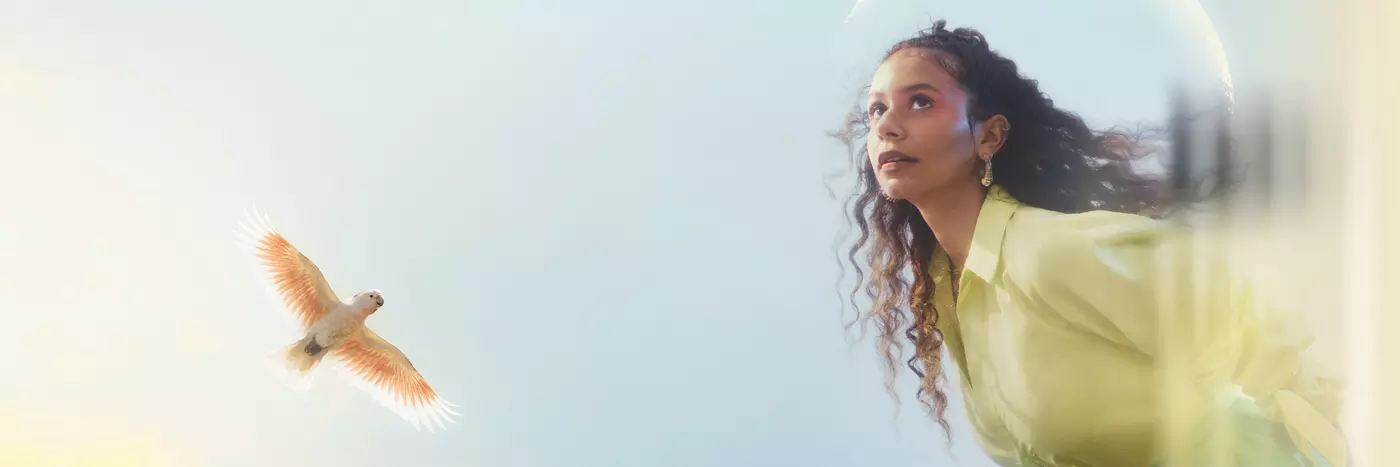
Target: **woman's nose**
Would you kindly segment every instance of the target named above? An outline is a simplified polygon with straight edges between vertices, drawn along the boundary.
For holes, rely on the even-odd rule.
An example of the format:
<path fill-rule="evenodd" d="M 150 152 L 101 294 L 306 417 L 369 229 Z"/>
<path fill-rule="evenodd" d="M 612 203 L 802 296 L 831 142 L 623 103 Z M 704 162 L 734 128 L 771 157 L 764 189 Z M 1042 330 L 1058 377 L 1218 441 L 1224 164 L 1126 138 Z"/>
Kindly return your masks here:
<path fill-rule="evenodd" d="M 874 129 L 881 138 L 887 140 L 892 140 L 901 138 L 903 134 L 902 127 L 898 121 L 898 116 L 894 115 L 889 111 L 879 117 Z"/>

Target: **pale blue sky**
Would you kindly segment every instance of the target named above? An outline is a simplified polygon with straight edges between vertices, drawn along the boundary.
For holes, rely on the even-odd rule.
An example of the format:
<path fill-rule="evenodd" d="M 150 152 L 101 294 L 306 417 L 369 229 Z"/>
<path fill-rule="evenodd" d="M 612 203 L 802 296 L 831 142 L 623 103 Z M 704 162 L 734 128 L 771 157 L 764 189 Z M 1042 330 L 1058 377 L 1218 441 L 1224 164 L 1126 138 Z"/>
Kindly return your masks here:
<path fill-rule="evenodd" d="M 826 174 L 844 163 L 843 148 L 823 134 L 839 124 L 877 52 L 938 16 L 980 28 L 1058 101 L 1100 125 L 1157 117 L 1164 105 L 1161 73 L 1180 67 L 1153 54 L 1201 37 L 1151 18 L 1167 1 L 1087 0 L 1013 3 L 867 0 L 869 10 L 843 26 L 851 0 L 663 2 L 616 1 L 338 2 L 134 2 L 7 0 L 0 13 L 0 152 L 10 176 L 0 188 L 0 294 L 10 298 L 9 339 L 0 342 L 0 367 L 0 434 L 35 446 L 139 440 L 182 466 L 753 466 L 984 465 L 953 394 L 957 465 L 945 455 L 940 432 L 915 407 L 910 376 L 902 373 L 904 411 L 896 424 L 870 340 L 853 347 L 844 341 L 831 245 L 843 212 L 822 186 Z M 255 205 L 319 265 L 339 294 L 382 288 L 388 303 L 370 322 L 468 416 L 446 433 L 421 433 L 331 374 L 307 394 L 288 392 L 261 365 L 261 356 L 294 338 L 231 241 L 242 209 Z"/>

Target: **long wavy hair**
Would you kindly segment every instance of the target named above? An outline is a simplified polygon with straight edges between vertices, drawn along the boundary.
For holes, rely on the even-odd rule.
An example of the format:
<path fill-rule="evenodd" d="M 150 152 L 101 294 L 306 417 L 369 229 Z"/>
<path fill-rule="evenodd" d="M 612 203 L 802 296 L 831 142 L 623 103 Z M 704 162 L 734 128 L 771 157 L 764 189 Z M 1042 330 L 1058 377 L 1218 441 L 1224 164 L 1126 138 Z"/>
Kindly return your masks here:
<path fill-rule="evenodd" d="M 1037 81 L 1020 75 L 1016 63 L 992 50 L 982 33 L 970 28 L 947 29 L 945 20 L 937 20 L 932 27 L 894 45 L 883 58 L 912 47 L 934 50 L 939 65 L 959 82 L 969 97 L 969 118 L 979 122 L 996 114 L 1004 115 L 1012 125 L 1008 138 L 991 162 L 996 183 L 1017 200 L 1030 206 L 1066 213 L 1107 210 L 1162 217 L 1186 205 L 1223 192 L 1230 183 L 1224 172 L 1212 174 L 1212 188 L 1202 192 L 1194 182 L 1190 190 L 1172 190 L 1167 180 L 1138 174 L 1132 162 L 1158 152 L 1170 125 L 1092 130 L 1078 115 L 1059 108 L 1040 90 Z M 841 130 L 833 134 L 850 148 L 852 166 L 858 173 L 855 190 L 847 200 L 849 220 L 859 229 L 859 235 L 844 256 L 856 273 L 856 283 L 848 298 L 857 315 L 847 328 L 860 324 L 861 335 L 872 321 L 879 333 L 876 348 L 885 358 L 885 387 L 898 406 L 899 398 L 893 386 L 906 341 L 915 351 L 904 363 L 921 381 L 917 397 L 926 412 L 939 423 L 950 442 L 953 434 L 944 414 L 948 404 L 942 368 L 943 337 L 938 325 L 941 312 L 934 307 L 933 276 L 929 269 L 938 242 L 912 203 L 883 197 L 864 142 L 871 126 L 867 113 L 860 104 L 848 116 Z M 856 300 L 863 289 L 871 307 L 863 313 Z"/>

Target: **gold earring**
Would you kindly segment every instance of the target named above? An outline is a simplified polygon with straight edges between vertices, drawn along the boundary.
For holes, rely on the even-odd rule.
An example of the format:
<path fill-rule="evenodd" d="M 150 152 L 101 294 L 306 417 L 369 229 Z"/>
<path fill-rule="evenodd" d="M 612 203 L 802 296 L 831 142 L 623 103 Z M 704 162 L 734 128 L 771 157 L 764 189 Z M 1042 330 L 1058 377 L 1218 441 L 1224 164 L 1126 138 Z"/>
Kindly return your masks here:
<path fill-rule="evenodd" d="M 984 175 L 980 183 L 985 187 L 989 187 L 992 183 L 993 179 L 992 168 L 992 163 L 990 159 L 985 159 L 985 166 Z"/>

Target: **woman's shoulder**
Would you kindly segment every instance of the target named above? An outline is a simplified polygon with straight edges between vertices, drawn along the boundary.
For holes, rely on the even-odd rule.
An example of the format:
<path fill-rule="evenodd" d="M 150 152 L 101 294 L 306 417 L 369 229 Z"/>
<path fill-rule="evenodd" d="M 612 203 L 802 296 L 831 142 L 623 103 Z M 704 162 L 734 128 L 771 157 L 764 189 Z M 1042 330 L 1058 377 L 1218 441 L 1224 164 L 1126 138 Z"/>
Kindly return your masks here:
<path fill-rule="evenodd" d="M 1130 248 L 1152 246 L 1160 242 L 1170 228 L 1167 222 L 1142 215 L 1103 210 L 1069 213 L 1058 212 L 1020 204 L 1008 223 L 1002 253 L 1009 258 L 1057 256 L 1068 253 L 1081 254 L 1085 248 L 1101 251 L 1105 248 L 1125 247 Z"/>

